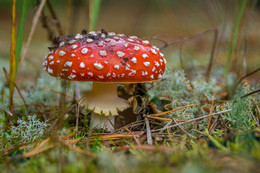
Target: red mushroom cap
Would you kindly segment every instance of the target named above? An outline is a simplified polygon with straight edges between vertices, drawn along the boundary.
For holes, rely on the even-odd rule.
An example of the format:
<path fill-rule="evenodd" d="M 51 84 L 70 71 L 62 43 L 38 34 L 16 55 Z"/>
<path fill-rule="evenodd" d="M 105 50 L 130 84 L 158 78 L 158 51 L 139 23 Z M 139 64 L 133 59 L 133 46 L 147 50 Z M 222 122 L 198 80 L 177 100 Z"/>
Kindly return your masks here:
<path fill-rule="evenodd" d="M 162 53 L 160 53 L 158 48 L 149 44 L 149 41 L 140 39 L 135 36 L 127 36 L 123 34 L 116 34 L 112 32 L 107 33 L 104 29 L 100 32 L 89 32 L 88 35 L 84 29 L 81 34 L 77 34 L 75 37 L 71 36 L 63 37 L 57 37 L 54 41 L 57 45 L 51 48 L 49 54 L 47 55 L 43 64 L 46 71 L 51 75 L 56 77 L 60 77 L 64 79 L 80 81 L 109 82 L 115 82 L 130 83 L 151 81 L 161 78 L 165 70 L 165 60 Z"/>

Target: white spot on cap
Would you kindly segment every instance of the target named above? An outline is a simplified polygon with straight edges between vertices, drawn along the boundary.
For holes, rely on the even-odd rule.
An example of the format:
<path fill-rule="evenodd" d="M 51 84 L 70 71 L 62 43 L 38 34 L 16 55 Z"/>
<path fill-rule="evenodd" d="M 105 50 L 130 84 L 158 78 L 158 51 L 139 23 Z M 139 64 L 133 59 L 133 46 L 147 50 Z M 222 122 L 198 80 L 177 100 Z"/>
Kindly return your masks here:
<path fill-rule="evenodd" d="M 61 50 L 59 53 L 59 56 L 63 56 L 67 53 Z"/>
<path fill-rule="evenodd" d="M 68 61 L 66 63 L 65 61 L 64 67 L 71 67 L 72 66 L 72 62 Z"/>
<path fill-rule="evenodd" d="M 130 61 L 134 62 L 132 63 L 137 63 L 137 60 L 134 56 Z"/>
<path fill-rule="evenodd" d="M 93 76 L 93 73 L 91 72 L 86 73 L 90 76 Z"/>
<path fill-rule="evenodd" d="M 163 57 L 164 57 L 164 54 L 162 53 L 159 54 Z"/>
<path fill-rule="evenodd" d="M 144 59 L 149 57 L 147 54 L 143 54 L 142 56 Z"/>
<path fill-rule="evenodd" d="M 98 44 L 99 47 L 102 47 L 103 45 L 102 41 L 101 43 L 100 41 Z"/>
<path fill-rule="evenodd" d="M 98 76 L 100 79 L 104 79 L 104 76 L 102 75 L 98 75 Z"/>
<path fill-rule="evenodd" d="M 80 34 L 78 34 L 74 37 L 77 39 L 80 39 L 84 37 Z"/>
<path fill-rule="evenodd" d="M 130 70 L 130 69 L 127 65 L 125 69 L 126 70 Z"/>
<path fill-rule="evenodd" d="M 59 45 L 60 47 L 65 45 L 65 42 L 61 42 Z"/>
<path fill-rule="evenodd" d="M 74 45 L 71 46 L 72 49 L 76 49 L 78 47 L 76 44 Z"/>
<path fill-rule="evenodd" d="M 108 61 L 104 61 L 105 64 L 108 64 Z"/>
<path fill-rule="evenodd" d="M 116 74 L 114 73 L 113 72 L 112 77 L 116 77 Z"/>
<path fill-rule="evenodd" d="M 47 65 L 47 60 L 45 60 L 42 65 L 44 66 Z"/>
<path fill-rule="evenodd" d="M 100 50 L 100 55 L 103 56 L 107 56 L 107 54 L 105 50 Z"/>
<path fill-rule="evenodd" d="M 89 43 L 93 42 L 93 39 L 88 38 L 86 41 Z"/>
<path fill-rule="evenodd" d="M 81 68 L 85 68 L 85 66 L 84 62 L 81 62 L 79 67 Z"/>
<path fill-rule="evenodd" d="M 129 37 L 128 41 L 133 42 L 134 42 L 134 40 L 130 38 Z"/>
<path fill-rule="evenodd" d="M 92 54 L 89 56 L 92 58 L 95 56 Z"/>
<path fill-rule="evenodd" d="M 60 60 L 55 61 L 58 63 L 60 63 Z"/>
<path fill-rule="evenodd" d="M 105 67 L 100 63 L 96 63 L 98 62 L 94 63 L 94 67 L 99 70 L 100 70 Z"/>
<path fill-rule="evenodd" d="M 157 50 L 158 52 L 159 50 L 159 48 L 155 46 L 152 47 Z"/>
<path fill-rule="evenodd" d="M 159 59 L 159 60 L 162 64 L 163 60 L 163 59 Z"/>
<path fill-rule="evenodd" d="M 158 76 L 159 79 L 163 77 L 162 76 L 160 73 Z"/>
<path fill-rule="evenodd" d="M 116 44 L 115 43 L 111 43 L 111 46 L 115 46 Z"/>
<path fill-rule="evenodd" d="M 110 36 L 114 36 L 117 35 L 113 32 L 109 32 L 108 35 Z"/>
<path fill-rule="evenodd" d="M 163 58 L 164 63 L 166 64 L 167 62 L 165 58 Z"/>
<path fill-rule="evenodd" d="M 106 37 L 104 33 L 102 33 L 100 37 L 103 38 L 105 38 Z"/>
<path fill-rule="evenodd" d="M 114 65 L 114 68 L 118 70 L 119 70 L 119 65 Z"/>
<path fill-rule="evenodd" d="M 75 54 L 71 54 L 71 57 L 75 57 L 76 55 Z"/>
<path fill-rule="evenodd" d="M 53 56 L 49 56 L 49 60 L 51 61 L 54 57 Z"/>
<path fill-rule="evenodd" d="M 153 79 L 154 77 L 154 75 L 151 75 L 150 78 Z"/>
<path fill-rule="evenodd" d="M 124 77 L 125 76 L 124 72 L 122 75 L 121 73 L 121 77 Z"/>
<path fill-rule="evenodd" d="M 138 37 L 136 36 L 131 36 L 128 38 L 135 39 Z"/>
<path fill-rule="evenodd" d="M 85 76 L 85 73 L 80 73 L 81 76 Z"/>
<path fill-rule="evenodd" d="M 125 35 L 123 34 L 116 34 L 120 37 L 123 37 Z"/>
<path fill-rule="evenodd" d="M 155 62 L 155 66 L 159 67 L 160 64 L 156 61 Z"/>
<path fill-rule="evenodd" d="M 54 61 L 52 61 L 48 64 L 53 65 L 54 63 Z"/>
<path fill-rule="evenodd" d="M 96 34 L 96 32 L 94 31 L 90 31 L 89 34 L 92 35 Z"/>
<path fill-rule="evenodd" d="M 132 71 L 127 75 L 132 76 L 135 74 L 136 74 L 136 70 L 130 70 Z"/>
<path fill-rule="evenodd" d="M 126 47 L 128 47 L 128 43 L 127 43 L 123 45 Z"/>
<path fill-rule="evenodd" d="M 83 48 L 81 51 L 82 54 L 87 54 L 88 50 L 88 48 Z"/>
<path fill-rule="evenodd" d="M 117 51 L 117 52 L 118 57 L 122 57 L 126 54 L 121 51 Z"/>
<path fill-rule="evenodd" d="M 136 50 L 136 51 L 140 49 L 140 47 L 138 46 L 134 46 L 134 50 Z"/>
<path fill-rule="evenodd" d="M 144 76 L 148 74 L 148 72 L 144 71 L 142 71 L 142 75 Z"/>
<path fill-rule="evenodd" d="M 156 69 L 157 68 L 153 67 L 152 71 L 153 73 Z"/>
<path fill-rule="evenodd" d="M 156 50 L 152 48 L 151 51 L 152 53 L 156 55 L 157 54 Z"/>
<path fill-rule="evenodd" d="M 120 38 L 116 36 L 112 38 L 116 39 L 114 40 L 120 40 Z"/>
<path fill-rule="evenodd" d="M 146 67 L 150 66 L 150 62 L 145 62 L 143 63 Z"/>
<path fill-rule="evenodd" d="M 62 69 L 62 71 L 70 71 L 67 69 Z"/>
<path fill-rule="evenodd" d="M 106 38 L 105 40 L 106 42 L 110 42 L 112 40 L 110 38 Z"/>
<path fill-rule="evenodd" d="M 109 77 L 111 75 L 110 71 L 109 74 L 108 72 L 106 76 Z"/>
<path fill-rule="evenodd" d="M 68 79 L 73 79 L 77 76 L 74 74 L 70 74 L 70 76 L 68 76 Z"/>
<path fill-rule="evenodd" d="M 49 68 L 48 69 L 48 73 L 53 74 L 53 69 Z"/>
<path fill-rule="evenodd" d="M 141 41 L 146 44 L 149 44 L 149 42 L 150 41 L 146 40 Z"/>
<path fill-rule="evenodd" d="M 76 40 L 71 40 L 70 39 L 69 44 L 73 44 Z"/>

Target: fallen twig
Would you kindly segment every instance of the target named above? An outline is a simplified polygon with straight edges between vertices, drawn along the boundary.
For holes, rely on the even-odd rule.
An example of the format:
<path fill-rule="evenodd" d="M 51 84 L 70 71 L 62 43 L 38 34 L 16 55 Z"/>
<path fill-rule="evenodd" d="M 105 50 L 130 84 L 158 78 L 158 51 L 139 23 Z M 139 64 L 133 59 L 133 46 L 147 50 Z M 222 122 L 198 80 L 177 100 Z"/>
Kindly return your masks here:
<path fill-rule="evenodd" d="M 146 130 L 147 136 L 147 142 L 149 145 L 153 145 L 152 137 L 151 132 L 151 131 L 148 118 L 145 117 Z"/>
<path fill-rule="evenodd" d="M 211 116 L 222 114 L 228 112 L 229 112 L 232 110 L 230 109 L 216 113 L 211 114 L 203 116 L 189 120 L 188 120 L 185 122 L 179 123 L 169 126 L 165 128 L 166 127 L 159 129 L 151 130 L 151 132 L 156 132 L 168 129 L 169 128 L 175 127 L 180 125 L 192 122 L 206 118 L 210 117 Z"/>

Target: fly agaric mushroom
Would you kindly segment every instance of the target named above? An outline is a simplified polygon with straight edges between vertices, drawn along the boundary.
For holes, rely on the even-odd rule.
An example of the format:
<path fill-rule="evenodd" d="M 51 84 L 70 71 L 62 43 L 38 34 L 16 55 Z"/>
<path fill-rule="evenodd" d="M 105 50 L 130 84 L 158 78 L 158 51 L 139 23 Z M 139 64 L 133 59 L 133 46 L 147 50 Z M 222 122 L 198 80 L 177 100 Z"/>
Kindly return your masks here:
<path fill-rule="evenodd" d="M 101 32 L 88 32 L 84 29 L 81 34 L 77 34 L 75 37 L 71 36 L 63 37 L 56 37 L 53 42 L 57 45 L 50 47 L 50 51 L 43 64 L 46 71 L 51 75 L 55 77 L 59 77 L 64 79 L 78 81 L 93 81 L 93 86 L 91 91 L 79 101 L 80 106 L 85 106 L 90 110 L 92 110 L 91 127 L 102 128 L 109 131 L 113 131 L 115 121 L 114 116 L 118 115 L 118 111 L 122 111 L 129 107 L 129 105 L 126 100 L 118 97 L 117 90 L 117 83 L 139 83 L 156 80 L 161 78 L 165 70 L 165 60 L 162 53 L 159 52 L 159 49 L 149 43 L 149 41 L 140 39 L 135 36 L 127 36 L 123 34 L 116 34 L 112 32 L 107 32 L 102 29 Z"/>

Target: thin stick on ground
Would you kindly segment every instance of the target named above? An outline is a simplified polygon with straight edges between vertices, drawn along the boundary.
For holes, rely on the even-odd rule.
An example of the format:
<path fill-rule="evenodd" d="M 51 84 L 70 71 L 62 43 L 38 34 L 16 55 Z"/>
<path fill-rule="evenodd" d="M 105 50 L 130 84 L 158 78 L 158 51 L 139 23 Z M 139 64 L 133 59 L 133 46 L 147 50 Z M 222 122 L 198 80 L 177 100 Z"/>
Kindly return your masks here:
<path fill-rule="evenodd" d="M 151 132 L 156 132 L 165 130 L 169 128 L 175 127 L 180 125 L 192 122 L 199 120 L 201 120 L 205 118 L 207 118 L 211 116 L 222 114 L 228 112 L 229 112 L 232 110 L 230 109 L 227 110 L 218 112 L 219 113 L 215 113 L 203 116 L 189 120 L 188 120 L 185 122 L 179 123 L 169 126 L 159 129 L 151 130 Z"/>
<path fill-rule="evenodd" d="M 153 145 L 152 137 L 151 132 L 151 131 L 148 118 L 145 118 L 146 129 L 147 137 L 147 142 L 149 145 Z"/>
<path fill-rule="evenodd" d="M 127 128 L 125 128 L 133 137 L 138 145 L 141 145 L 139 141 L 133 133 Z"/>
<path fill-rule="evenodd" d="M 192 135 L 185 130 L 179 125 L 177 127 L 186 134 L 192 138 L 196 138 L 196 137 Z M 174 118 L 173 121 L 177 124 L 178 124 Z"/>

